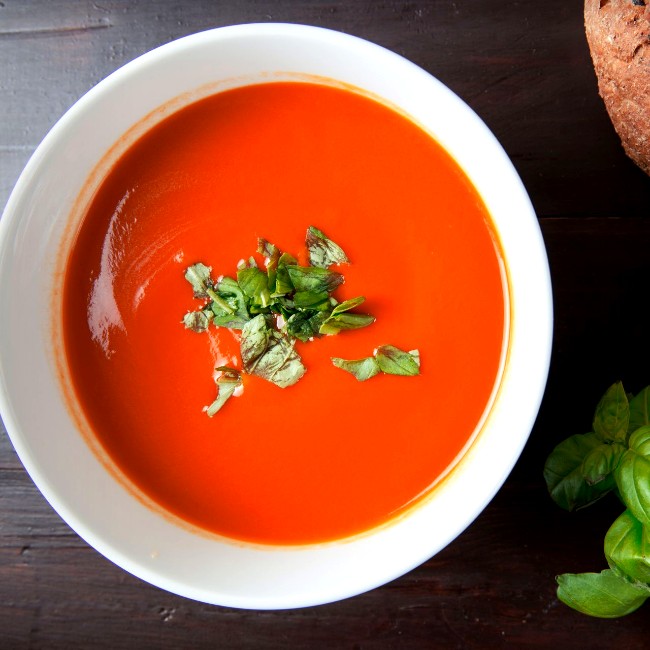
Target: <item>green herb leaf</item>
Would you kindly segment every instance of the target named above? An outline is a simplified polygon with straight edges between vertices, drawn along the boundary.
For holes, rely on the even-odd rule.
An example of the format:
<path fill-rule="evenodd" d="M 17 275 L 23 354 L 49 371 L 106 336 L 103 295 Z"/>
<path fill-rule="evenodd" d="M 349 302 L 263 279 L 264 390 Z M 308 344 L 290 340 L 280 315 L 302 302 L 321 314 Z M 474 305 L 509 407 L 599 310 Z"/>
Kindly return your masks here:
<path fill-rule="evenodd" d="M 294 291 L 294 287 L 289 276 L 288 267 L 297 265 L 297 261 L 294 257 L 287 253 L 283 253 L 278 260 L 276 272 L 275 285 L 272 291 L 272 295 L 275 297 L 282 296 L 292 293 Z"/>
<path fill-rule="evenodd" d="M 648 534 L 642 524 L 634 517 L 630 511 L 626 509 L 615 521 L 607 532 L 604 545 L 606 557 L 610 567 L 621 572 L 632 580 L 644 583 L 650 583 L 650 552 Z"/>
<path fill-rule="evenodd" d="M 293 385 L 303 376 L 306 370 L 299 355 L 295 350 L 293 343 L 278 333 L 271 330 L 267 315 L 260 314 L 247 323 L 242 332 L 242 337 L 240 346 L 242 359 L 246 372 L 257 375 L 283 388 Z"/>
<path fill-rule="evenodd" d="M 590 451 L 583 460 L 581 468 L 583 477 L 588 485 L 592 486 L 599 483 L 604 480 L 610 481 L 608 488 L 612 489 L 615 485 L 613 473 L 626 450 L 623 445 L 616 443 L 610 444 L 602 443 Z"/>
<path fill-rule="evenodd" d="M 195 298 L 202 299 L 208 299 L 208 289 L 212 288 L 213 282 L 210 275 L 211 273 L 211 268 L 199 262 L 187 268 L 185 274 L 185 278 L 192 286 Z"/>
<path fill-rule="evenodd" d="M 368 357 L 356 360 L 347 360 L 335 357 L 331 359 L 333 365 L 350 373 L 359 381 L 364 381 L 373 377 L 381 372 L 378 363 L 374 357 Z"/>
<path fill-rule="evenodd" d="M 286 330 L 288 334 L 304 342 L 308 341 L 313 338 L 319 335 L 319 330 L 324 320 L 328 316 L 327 312 L 309 310 L 298 312 L 289 317 L 286 324 Z"/>
<path fill-rule="evenodd" d="M 254 372 L 256 364 L 268 348 L 271 334 L 270 324 L 267 316 L 261 314 L 248 321 L 242 330 L 242 335 L 240 345 L 240 351 L 244 369 L 249 374 Z"/>
<path fill-rule="evenodd" d="M 190 312 L 184 315 L 183 321 L 186 328 L 198 333 L 202 333 L 207 330 L 214 316 L 212 312 L 208 310 L 199 310 L 201 311 Z"/>
<path fill-rule="evenodd" d="M 589 505 L 611 490 L 612 486 L 602 482 L 591 485 L 585 480 L 583 466 L 584 459 L 596 448 L 602 444 L 600 439 L 594 432 L 585 434 L 576 434 L 558 444 L 547 459 L 544 468 L 544 476 L 550 495 L 559 506 L 569 511 Z"/>
<path fill-rule="evenodd" d="M 332 310 L 331 315 L 332 317 L 343 313 L 351 310 L 362 304 L 365 300 L 365 296 L 359 296 L 352 299 L 347 300 L 340 303 L 336 304 Z"/>
<path fill-rule="evenodd" d="M 291 283 L 296 292 L 326 292 L 330 293 L 343 283 L 344 279 L 343 275 L 323 268 L 307 267 L 293 265 L 291 266 L 286 266 Z"/>
<path fill-rule="evenodd" d="M 274 294 L 276 290 L 277 267 L 282 252 L 273 244 L 262 238 L 258 238 L 258 243 L 257 252 L 265 256 L 265 262 L 268 279 L 268 287 L 270 294 Z"/>
<path fill-rule="evenodd" d="M 616 481 L 622 500 L 636 518 L 645 525 L 650 525 L 650 426 L 645 426 L 638 429 L 629 439 L 629 448 L 622 456 L 615 473 Z"/>
<path fill-rule="evenodd" d="M 629 401 L 629 408 L 630 412 L 628 434 L 632 433 L 642 426 L 650 424 L 650 386 L 648 386 Z"/>
<path fill-rule="evenodd" d="M 405 352 L 394 346 L 390 345 L 384 345 L 377 348 L 375 355 L 378 364 L 382 372 L 393 375 L 410 376 L 418 375 L 420 371 L 420 365 L 419 350 L 414 350 L 409 352 Z"/>
<path fill-rule="evenodd" d="M 265 256 L 266 260 L 266 268 L 276 268 L 281 254 L 280 250 L 272 243 L 262 238 L 258 238 L 257 252 Z"/>
<path fill-rule="evenodd" d="M 618 382 L 610 387 L 600 401 L 596 409 L 593 422 L 594 431 L 603 441 L 618 442 L 625 442 L 630 416 L 630 409 L 626 393 L 621 382 Z"/>
<path fill-rule="evenodd" d="M 235 369 L 223 366 L 216 369 L 222 373 L 216 381 L 218 392 L 217 398 L 206 410 L 207 416 L 213 417 L 224 405 L 242 383 L 240 373 Z"/>
<path fill-rule="evenodd" d="M 257 267 L 248 267 L 237 271 L 237 281 L 243 293 L 247 298 L 249 306 L 249 312 L 253 308 L 263 309 L 269 306 L 271 301 L 267 274 Z"/>
<path fill-rule="evenodd" d="M 650 595 L 650 591 L 644 587 L 630 582 L 609 569 L 600 573 L 566 574 L 558 576 L 558 597 L 561 601 L 580 612 L 596 617 L 607 618 L 614 618 L 622 616 L 637 610 Z"/>
<path fill-rule="evenodd" d="M 362 295 L 335 305 L 329 316 L 323 323 L 320 328 L 319 333 L 326 335 L 334 335 L 343 330 L 359 329 L 367 326 L 375 322 L 375 317 L 367 314 L 362 314 L 350 313 L 348 312 L 361 304 L 366 300 Z"/>
<path fill-rule="evenodd" d="M 420 358 L 418 350 L 404 352 L 394 346 L 386 345 L 376 348 L 374 356 L 356 360 L 347 360 L 335 357 L 331 358 L 333 365 L 351 373 L 360 381 L 364 381 L 376 375 L 380 372 L 387 374 L 406 376 L 418 375 L 420 367 Z M 347 315 L 352 316 L 352 314 L 342 314 L 341 316 Z"/>
<path fill-rule="evenodd" d="M 329 293 L 326 291 L 297 291 L 293 297 L 293 302 L 296 308 L 303 309 L 318 309 L 326 310 L 329 306 Z"/>
<path fill-rule="evenodd" d="M 269 346 L 256 365 L 253 373 L 282 388 L 290 386 L 298 382 L 304 374 L 306 369 L 292 342 L 285 337 L 275 334 L 272 338 Z"/>
<path fill-rule="evenodd" d="M 359 329 L 370 325 L 375 322 L 375 317 L 367 314 L 344 313 L 331 316 L 325 320 L 319 329 L 319 333 L 325 335 L 335 335 L 344 330 L 350 330 Z"/>
<path fill-rule="evenodd" d="M 308 250 L 310 265 L 314 267 L 327 268 L 332 265 L 348 263 L 349 261 L 346 255 L 340 246 L 327 237 L 322 231 L 312 226 L 307 229 L 306 239 L 306 243 Z"/>
<path fill-rule="evenodd" d="M 212 300 L 208 305 L 213 314 L 212 323 L 217 326 L 235 329 L 242 329 L 244 325 L 250 318 L 247 310 L 245 297 L 238 284 L 234 279 L 227 277 L 223 277 L 210 292 Z"/>

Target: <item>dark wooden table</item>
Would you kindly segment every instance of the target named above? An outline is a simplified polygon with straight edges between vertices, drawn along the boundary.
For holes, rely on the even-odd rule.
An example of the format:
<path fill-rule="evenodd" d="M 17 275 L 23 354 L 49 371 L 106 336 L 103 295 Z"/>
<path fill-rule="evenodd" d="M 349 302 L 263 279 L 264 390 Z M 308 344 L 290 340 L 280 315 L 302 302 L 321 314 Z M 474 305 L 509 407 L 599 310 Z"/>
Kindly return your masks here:
<path fill-rule="evenodd" d="M 20 171 L 45 133 L 73 102 L 108 73 L 151 48 L 193 32 L 233 23 L 281 21 L 320 25 L 361 36 L 399 52 L 438 77 L 479 113 L 503 144 L 529 190 L 546 242 L 554 285 L 556 320 L 552 367 L 543 405 L 526 450 L 502 489 L 477 521 L 444 551 L 409 574 L 381 588 L 343 602 L 303 610 L 268 612 L 235 610 L 196 603 L 153 588 L 106 561 L 66 526 L 41 496 L 22 467 L 4 431 L 0 435 L 0 649 L 48 648 L 557 648 L 610 648 L 615 643 L 629 650 L 650 647 L 650 604 L 626 618 L 608 622 L 579 615 L 556 601 L 554 577 L 559 572 L 605 569 L 602 536 L 621 508 L 614 500 L 576 514 L 565 514 L 550 501 L 541 476 L 545 457 L 560 439 L 589 430 L 594 404 L 608 385 L 621 378 L 634 393 L 650 382 L 647 285 L 650 281 L 650 180 L 624 156 L 599 97 L 585 39 L 580 1 L 434 0 L 423 2 L 328 0 L 151 1 L 117 0 L 1 0 L 0 11 L 0 206 L 4 205 Z"/>

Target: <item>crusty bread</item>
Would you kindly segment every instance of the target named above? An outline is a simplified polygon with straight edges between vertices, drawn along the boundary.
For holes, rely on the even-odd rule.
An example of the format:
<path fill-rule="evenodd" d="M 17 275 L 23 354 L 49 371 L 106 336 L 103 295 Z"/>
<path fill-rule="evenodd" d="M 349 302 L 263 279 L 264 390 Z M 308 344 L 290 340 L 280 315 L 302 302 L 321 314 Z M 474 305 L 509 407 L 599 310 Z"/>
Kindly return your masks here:
<path fill-rule="evenodd" d="M 650 175 L 650 0 L 585 0 L 585 29 L 598 81 L 599 90 L 613 124 L 629 157 L 646 172 Z"/>

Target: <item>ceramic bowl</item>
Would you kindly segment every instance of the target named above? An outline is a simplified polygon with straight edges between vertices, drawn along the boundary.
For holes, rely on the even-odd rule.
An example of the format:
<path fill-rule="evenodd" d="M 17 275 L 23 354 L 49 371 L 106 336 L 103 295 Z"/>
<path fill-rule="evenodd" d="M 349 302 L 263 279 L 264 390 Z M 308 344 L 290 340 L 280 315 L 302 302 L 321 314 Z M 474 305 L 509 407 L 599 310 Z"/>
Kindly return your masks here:
<path fill-rule="evenodd" d="M 34 482 L 61 517 L 95 549 L 127 571 L 165 590 L 204 602 L 234 607 L 264 609 L 300 607 L 336 601 L 368 590 L 399 577 L 442 550 L 478 516 L 504 482 L 525 445 L 540 404 L 548 372 L 552 332 L 552 302 L 547 260 L 536 217 L 526 192 L 509 159 L 487 127 L 466 104 L 427 72 L 388 50 L 355 37 L 315 27 L 283 24 L 252 24 L 215 29 L 183 38 L 147 53 L 116 71 L 83 96 L 58 122 L 36 150 L 15 187 L 0 222 L 0 410 L 15 449 Z M 354 86 L 398 108 L 431 133 L 464 169 L 489 209 L 503 249 L 510 313 L 502 376 L 486 424 L 446 479 L 428 498 L 392 524 L 349 540 L 302 547 L 265 547 L 237 543 L 191 532 L 143 503 L 108 471 L 78 430 L 63 397 L 56 356 L 62 348 L 50 308 L 61 289 L 61 255 L 65 255 L 66 228 L 71 217 L 87 199 L 100 162 L 117 155 L 154 122 L 195 99 L 238 85 L 316 75 Z"/>

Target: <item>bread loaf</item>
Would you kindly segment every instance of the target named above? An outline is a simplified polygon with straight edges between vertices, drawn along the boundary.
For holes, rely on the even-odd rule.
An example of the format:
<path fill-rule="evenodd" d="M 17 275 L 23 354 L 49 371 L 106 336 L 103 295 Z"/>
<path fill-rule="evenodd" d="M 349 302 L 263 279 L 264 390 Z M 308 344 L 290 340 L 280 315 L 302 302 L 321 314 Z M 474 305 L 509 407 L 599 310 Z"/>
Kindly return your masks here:
<path fill-rule="evenodd" d="M 598 82 L 599 91 L 627 155 L 646 172 L 650 175 L 650 0 L 585 0 L 584 14 L 586 34 Z"/>

